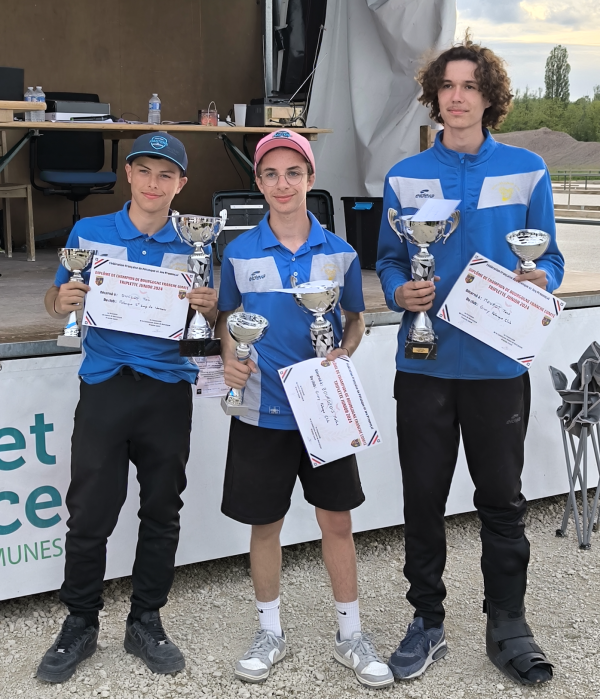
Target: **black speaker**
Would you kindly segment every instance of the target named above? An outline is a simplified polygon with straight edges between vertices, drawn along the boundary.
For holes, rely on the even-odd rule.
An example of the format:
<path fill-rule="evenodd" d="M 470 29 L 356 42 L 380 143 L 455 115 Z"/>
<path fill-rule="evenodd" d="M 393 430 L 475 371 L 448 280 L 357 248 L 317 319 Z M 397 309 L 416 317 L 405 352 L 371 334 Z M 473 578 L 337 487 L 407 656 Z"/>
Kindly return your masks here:
<path fill-rule="evenodd" d="M 0 100 L 13 101 L 24 101 L 24 69 L 19 68 L 5 67 L 0 67 Z"/>

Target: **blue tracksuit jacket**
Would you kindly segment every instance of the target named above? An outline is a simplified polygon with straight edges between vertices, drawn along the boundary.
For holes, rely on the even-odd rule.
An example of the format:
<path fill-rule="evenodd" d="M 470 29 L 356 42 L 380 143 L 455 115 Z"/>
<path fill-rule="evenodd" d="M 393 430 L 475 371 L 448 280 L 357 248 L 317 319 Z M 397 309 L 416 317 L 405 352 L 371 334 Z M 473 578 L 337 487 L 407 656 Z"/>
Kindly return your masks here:
<path fill-rule="evenodd" d="M 438 133 L 434 146 L 426 151 L 397 163 L 386 176 L 384 191 L 383 214 L 379 237 L 377 270 L 389 309 L 399 312 L 403 310 L 394 301 L 394 290 L 411 279 L 410 258 L 418 251 L 417 247 L 400 240 L 387 221 L 388 208 L 395 208 L 401 215 L 412 214 L 429 198 L 460 199 L 460 224 L 445 244 L 437 243 L 430 247 L 436 261 L 436 273 L 441 279 L 436 284 L 436 295 L 433 307 L 429 312 L 438 340 L 437 360 L 404 359 L 404 345 L 414 314 L 406 312 L 398 334 L 397 370 L 446 378 L 477 379 L 513 378 L 527 371 L 523 366 L 435 316 L 462 271 L 476 252 L 511 270 L 516 268 L 517 259 L 505 241 L 506 234 L 519 228 L 533 228 L 547 231 L 552 237 L 548 250 L 535 264 L 547 273 L 549 293 L 561 284 L 564 270 L 564 261 L 556 243 L 553 199 L 549 174 L 542 158 L 527 150 L 497 143 L 485 129 L 485 140 L 476 156 L 446 149 Z"/>

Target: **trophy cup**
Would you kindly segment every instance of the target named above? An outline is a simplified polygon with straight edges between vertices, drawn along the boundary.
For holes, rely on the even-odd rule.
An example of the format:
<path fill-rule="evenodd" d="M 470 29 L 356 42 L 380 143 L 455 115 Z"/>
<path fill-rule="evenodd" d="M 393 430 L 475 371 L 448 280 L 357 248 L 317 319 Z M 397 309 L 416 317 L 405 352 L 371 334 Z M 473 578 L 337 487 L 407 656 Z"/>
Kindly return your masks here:
<path fill-rule="evenodd" d="M 85 283 L 82 274 L 85 271 L 91 266 L 93 258 L 97 251 L 84 249 L 72 248 L 59 248 L 58 253 L 59 259 L 64 268 L 71 272 L 70 282 L 74 282 Z M 56 345 L 61 346 L 79 348 L 81 345 L 81 332 L 77 320 L 76 311 L 71 311 L 63 334 L 58 336 Z"/>
<path fill-rule="evenodd" d="M 210 255 L 205 252 L 204 247 L 214 243 L 224 228 L 227 218 L 227 210 L 222 210 L 219 217 L 211 217 L 181 214 L 173 210 L 171 217 L 173 224 L 181 239 L 194 247 L 194 251 L 188 258 L 188 271 L 195 275 L 192 288 L 204 287 L 208 286 L 210 274 Z M 205 318 L 200 312 L 196 311 L 188 327 L 184 338 L 179 343 L 179 356 L 193 357 L 220 354 L 220 341 L 213 338 L 213 332 Z"/>
<path fill-rule="evenodd" d="M 229 333 L 237 343 L 236 354 L 238 361 L 244 361 L 249 359 L 251 354 L 250 345 L 255 343 L 262 339 L 269 326 L 267 319 L 260 315 L 246 312 L 235 312 L 226 320 Z M 221 405 L 226 415 L 246 415 L 249 409 L 243 405 L 243 397 L 244 389 L 230 388 L 229 393 L 221 399 Z"/>
<path fill-rule="evenodd" d="M 456 229 L 460 220 L 460 214 L 458 210 L 454 211 L 449 219 L 440 221 L 412 221 L 413 215 L 398 216 L 398 211 L 391 208 L 388 211 L 388 222 L 399 238 L 419 247 L 419 252 L 411 258 L 412 280 L 417 281 L 433 281 L 435 274 L 435 259 L 428 249 L 430 244 L 443 240 L 444 245 L 448 238 Z M 416 313 L 405 343 L 405 358 L 410 359 L 433 360 L 437 359 L 437 337 L 434 332 L 430 317 L 425 311 Z M 446 233 L 447 225 L 451 225 Z"/>
<path fill-rule="evenodd" d="M 339 297 L 340 290 L 338 281 L 323 280 L 325 281 L 312 281 L 293 286 L 293 295 L 296 302 L 303 310 L 316 316 L 315 320 L 310 324 L 310 332 L 312 344 L 317 357 L 326 357 L 334 348 L 334 336 L 331 322 L 324 319 L 324 315 L 336 307 Z"/>
<path fill-rule="evenodd" d="M 518 268 L 521 274 L 532 271 L 536 269 L 536 265 L 534 261 L 543 255 L 547 249 L 550 242 L 550 235 L 543 231 L 535 229 L 522 229 L 511 232 L 506 236 L 506 240 L 511 250 L 518 258 Z"/>

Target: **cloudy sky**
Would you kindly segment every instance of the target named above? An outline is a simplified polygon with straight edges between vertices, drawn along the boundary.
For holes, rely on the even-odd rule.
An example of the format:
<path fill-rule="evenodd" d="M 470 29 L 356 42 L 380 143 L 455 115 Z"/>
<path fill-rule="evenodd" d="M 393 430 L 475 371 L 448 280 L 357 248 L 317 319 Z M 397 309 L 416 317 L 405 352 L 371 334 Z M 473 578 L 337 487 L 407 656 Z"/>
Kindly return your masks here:
<path fill-rule="evenodd" d="M 600 0 L 545 0 L 541 2 L 526 0 L 457 0 L 458 15 L 457 22 L 457 37 L 464 36 L 465 28 L 470 27 L 476 40 L 489 46 L 507 61 L 509 73 L 514 87 L 522 90 L 528 87 L 532 90 L 544 87 L 545 61 L 554 45 L 561 44 L 567 48 L 571 67 L 570 88 L 572 100 L 593 93 L 593 85 L 600 85 Z"/>

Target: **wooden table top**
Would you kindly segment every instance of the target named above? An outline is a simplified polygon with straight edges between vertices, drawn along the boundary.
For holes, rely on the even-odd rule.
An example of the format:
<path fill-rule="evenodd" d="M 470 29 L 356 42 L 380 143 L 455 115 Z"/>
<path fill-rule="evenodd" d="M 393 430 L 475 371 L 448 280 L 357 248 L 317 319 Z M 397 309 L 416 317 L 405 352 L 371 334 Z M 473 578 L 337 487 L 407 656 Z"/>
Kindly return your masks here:
<path fill-rule="evenodd" d="M 106 138 L 135 138 L 144 133 L 161 132 L 184 133 L 229 134 L 254 134 L 259 135 L 285 128 L 303 135 L 309 140 L 316 140 L 319 134 L 333 133 L 331 129 L 286 127 L 281 126 L 277 127 L 266 126 L 262 127 L 212 126 L 207 126 L 192 124 L 132 124 L 116 122 L 52 122 L 48 121 L 42 122 L 10 121 L 0 123 L 0 130 L 29 129 L 49 130 L 92 131 L 101 131 Z"/>

